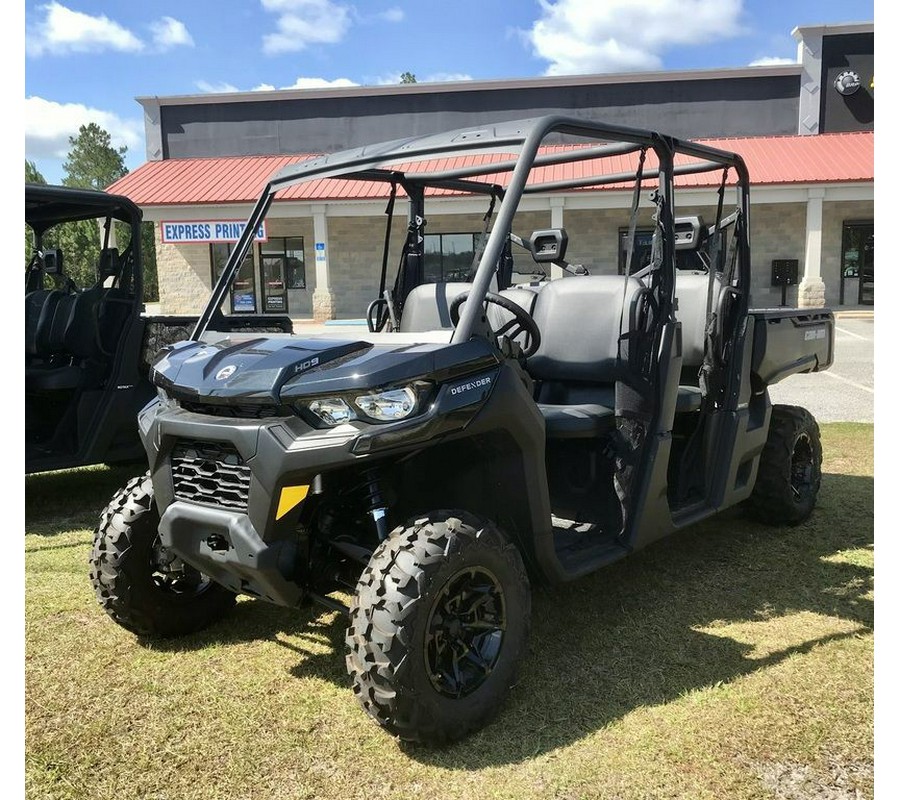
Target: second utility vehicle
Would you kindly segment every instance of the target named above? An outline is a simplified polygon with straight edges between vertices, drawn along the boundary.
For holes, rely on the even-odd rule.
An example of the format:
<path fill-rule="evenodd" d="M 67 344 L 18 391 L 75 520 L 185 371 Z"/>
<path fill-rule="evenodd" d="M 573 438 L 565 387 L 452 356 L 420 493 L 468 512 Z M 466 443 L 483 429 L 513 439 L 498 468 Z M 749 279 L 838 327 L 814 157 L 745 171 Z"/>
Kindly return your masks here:
<path fill-rule="evenodd" d="M 144 455 L 135 416 L 156 393 L 149 380 L 150 363 L 163 345 L 189 337 L 197 317 L 144 315 L 144 265 L 141 249 L 141 210 L 127 198 L 101 191 L 47 185 L 25 184 L 25 221 L 33 243 L 25 275 L 25 473 L 31 473 L 102 463 L 142 460 Z M 94 227 L 94 269 L 85 286 L 76 284 L 64 265 L 73 254 L 55 245 L 79 239 L 61 234 L 67 227 L 89 221 Z M 290 319 L 241 315 L 223 321 L 232 329 L 263 331 L 292 331 Z"/>
<path fill-rule="evenodd" d="M 348 615 L 346 664 L 362 707 L 387 730 L 405 739 L 441 744 L 485 725 L 502 702 L 525 650 L 533 582 L 566 582 L 597 570 L 671 533 L 742 502 L 767 522 L 798 524 L 812 513 L 820 483 L 821 448 L 816 421 L 802 408 L 772 406 L 767 387 L 790 374 L 826 369 L 833 359 L 833 315 L 828 311 L 750 310 L 749 176 L 739 155 L 650 132 L 562 117 L 550 117 L 381 144 L 308 160 L 281 170 L 268 183 L 190 339 L 165 349 L 151 373 L 159 395 L 138 417 L 150 469 L 114 496 L 95 534 L 91 575 L 100 603 L 115 621 L 141 636 L 172 636 L 200 630 L 225 614 L 240 593 L 288 607 L 314 600 Z M 220 308 L 255 230 L 279 192 L 300 182 L 332 179 L 381 182 L 390 206 L 401 193 L 409 199 L 407 235 L 393 287 L 386 286 L 387 242 L 379 291 L 368 314 L 371 331 L 345 339 L 228 333 Z M 624 270 L 568 265 L 566 231 L 549 228 L 525 235 L 513 227 L 524 198 L 605 188 L 629 192 L 628 242 L 634 242 L 642 198 L 653 210 L 652 248 L 636 269 L 629 244 Z M 489 212 L 468 282 L 426 283 L 424 242 L 426 198 L 451 192 L 483 198 Z M 677 215 L 677 185 L 685 174 L 705 175 L 719 196 L 708 219 Z M 526 257 L 573 275 L 512 287 L 513 243 L 531 252 Z"/>

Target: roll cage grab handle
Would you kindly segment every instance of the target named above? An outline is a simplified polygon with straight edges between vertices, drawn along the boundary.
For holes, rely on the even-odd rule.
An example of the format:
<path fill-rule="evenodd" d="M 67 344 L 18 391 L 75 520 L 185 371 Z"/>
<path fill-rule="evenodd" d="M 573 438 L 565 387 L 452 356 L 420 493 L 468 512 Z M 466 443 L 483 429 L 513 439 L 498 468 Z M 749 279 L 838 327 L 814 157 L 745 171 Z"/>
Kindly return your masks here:
<path fill-rule="evenodd" d="M 742 158 L 734 153 L 648 131 L 613 125 L 605 125 L 563 116 L 550 116 L 521 122 L 530 127 L 488 141 L 461 131 L 451 140 L 434 143 L 435 137 L 376 145 L 318 158 L 285 168 L 271 178 L 251 212 L 246 225 L 192 333 L 191 340 L 198 342 L 213 320 L 222 316 L 221 306 L 277 191 L 307 180 L 341 176 L 350 179 L 390 182 L 404 179 L 423 187 L 449 188 L 489 195 L 491 185 L 466 178 L 512 171 L 494 225 L 475 274 L 469 302 L 463 307 L 459 322 L 451 338 L 452 344 L 467 341 L 475 332 L 482 305 L 522 195 L 546 191 L 556 191 L 622 182 L 635 176 L 624 174 L 525 186 L 533 167 L 587 160 L 603 156 L 634 152 L 644 147 L 654 150 L 660 167 L 644 172 L 644 178 L 659 176 L 659 190 L 664 200 L 671 202 L 675 175 L 711 171 L 730 165 L 735 171 L 745 232 L 749 225 L 749 175 Z M 521 146 L 518 159 L 432 173 L 416 172 L 404 174 L 396 170 L 380 168 L 380 164 L 427 160 L 431 156 L 461 155 L 470 150 L 508 146 Z M 553 132 L 612 142 L 607 144 L 538 156 L 541 142 Z M 739 243 L 739 285 L 749 286 L 749 244 L 745 233 Z M 674 164 L 675 153 L 706 161 L 699 164 Z M 739 292 L 739 312 L 746 312 L 749 300 L 746 292 Z M 670 286 L 674 279 L 674 256 L 663 270 L 672 273 L 664 283 Z M 674 230 L 666 230 L 666 237 L 673 242 Z M 672 225 L 670 213 L 667 225 Z"/>

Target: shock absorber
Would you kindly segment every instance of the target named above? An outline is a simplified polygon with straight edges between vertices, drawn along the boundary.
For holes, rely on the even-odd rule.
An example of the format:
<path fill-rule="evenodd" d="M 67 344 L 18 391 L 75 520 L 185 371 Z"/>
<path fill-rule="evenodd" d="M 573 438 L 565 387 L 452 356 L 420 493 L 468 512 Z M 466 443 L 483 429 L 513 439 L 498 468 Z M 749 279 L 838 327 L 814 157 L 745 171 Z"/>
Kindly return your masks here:
<path fill-rule="evenodd" d="M 388 537 L 387 504 L 382 494 L 379 479 L 379 473 L 376 468 L 372 467 L 362 471 L 361 480 L 357 488 L 366 511 L 372 518 L 379 541 L 383 541 Z"/>

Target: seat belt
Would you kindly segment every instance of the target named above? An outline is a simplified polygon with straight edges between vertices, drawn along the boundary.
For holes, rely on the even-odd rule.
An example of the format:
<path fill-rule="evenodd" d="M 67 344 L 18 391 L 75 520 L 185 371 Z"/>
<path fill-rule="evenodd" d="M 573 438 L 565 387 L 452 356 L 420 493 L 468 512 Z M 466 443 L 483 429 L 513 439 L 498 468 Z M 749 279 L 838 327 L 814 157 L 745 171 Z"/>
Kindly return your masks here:
<path fill-rule="evenodd" d="M 723 170 L 722 180 L 719 187 L 716 216 L 714 231 L 714 248 L 710 255 L 710 264 L 708 270 L 708 281 L 706 307 L 705 336 L 704 355 L 698 377 L 698 381 L 705 410 L 710 391 L 713 374 L 716 367 L 714 360 L 717 349 L 716 337 L 717 297 L 715 304 L 713 298 L 715 286 L 715 279 L 721 245 L 721 232 L 719 228 L 721 222 L 725 190 L 729 167 Z"/>
<path fill-rule="evenodd" d="M 470 275 L 474 275 L 478 267 L 485 248 L 490 222 L 494 211 L 497 195 L 495 191 L 492 190 L 490 203 L 488 209 L 483 218 L 483 228 L 480 239 L 476 246 L 472 264 L 470 268 Z"/>
<path fill-rule="evenodd" d="M 387 215 L 383 251 L 382 265 L 379 285 L 378 298 L 384 298 L 387 316 L 380 310 L 376 319 L 376 332 L 382 329 L 386 320 L 390 319 L 392 328 L 396 329 L 396 321 L 394 317 L 393 302 L 389 291 L 386 287 L 386 279 L 393 214 L 397 190 L 397 183 L 392 181 L 390 196 L 384 213 Z"/>

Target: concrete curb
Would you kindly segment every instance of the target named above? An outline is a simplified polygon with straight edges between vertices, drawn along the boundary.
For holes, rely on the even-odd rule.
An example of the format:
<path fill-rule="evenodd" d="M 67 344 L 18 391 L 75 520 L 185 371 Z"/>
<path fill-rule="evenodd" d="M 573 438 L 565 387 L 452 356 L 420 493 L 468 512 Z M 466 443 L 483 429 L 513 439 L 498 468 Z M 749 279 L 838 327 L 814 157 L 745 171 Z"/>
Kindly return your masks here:
<path fill-rule="evenodd" d="M 859 311 L 856 310 L 852 311 L 841 311 L 835 312 L 835 319 L 874 319 L 874 311 Z"/>

